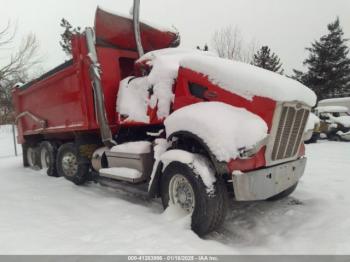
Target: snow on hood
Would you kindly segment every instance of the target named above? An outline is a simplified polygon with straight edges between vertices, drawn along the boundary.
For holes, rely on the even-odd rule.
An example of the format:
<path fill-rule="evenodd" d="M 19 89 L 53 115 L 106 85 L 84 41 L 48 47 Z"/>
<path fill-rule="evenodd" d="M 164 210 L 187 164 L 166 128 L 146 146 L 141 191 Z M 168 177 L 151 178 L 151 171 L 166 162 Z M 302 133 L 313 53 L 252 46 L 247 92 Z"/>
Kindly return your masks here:
<path fill-rule="evenodd" d="M 314 92 L 299 82 L 276 73 L 247 64 L 226 59 L 215 57 L 192 55 L 193 56 L 188 56 L 181 60 L 180 64 L 181 66 L 203 74 L 209 77 L 209 80 L 215 84 L 226 90 L 251 100 L 255 96 L 266 97 L 276 101 L 297 101 L 302 102 L 310 106 L 315 106 L 317 98 Z"/>
<path fill-rule="evenodd" d="M 204 102 L 187 106 L 174 112 L 165 120 L 165 124 L 167 136 L 179 131 L 188 131 L 200 137 L 206 144 L 219 161 L 227 161 L 239 157 L 239 149 L 253 146 L 267 136 L 268 127 L 262 118 L 244 109 L 235 107 L 219 102 Z"/>

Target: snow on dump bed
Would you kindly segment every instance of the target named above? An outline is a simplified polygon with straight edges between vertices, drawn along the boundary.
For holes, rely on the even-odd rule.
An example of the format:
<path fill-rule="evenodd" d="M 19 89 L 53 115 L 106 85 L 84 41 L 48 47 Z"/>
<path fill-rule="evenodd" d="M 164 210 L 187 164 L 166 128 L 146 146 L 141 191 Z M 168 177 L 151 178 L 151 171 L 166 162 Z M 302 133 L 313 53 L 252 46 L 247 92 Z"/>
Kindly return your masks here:
<path fill-rule="evenodd" d="M 166 132 L 168 136 L 178 131 L 188 131 L 198 136 L 207 144 L 209 148 L 219 161 L 228 161 L 237 158 L 240 148 L 253 146 L 258 142 L 266 137 L 268 129 L 266 123 L 258 116 L 242 108 L 235 107 L 219 102 L 204 102 L 184 107 L 176 111 L 168 117 L 165 121 Z"/>
<path fill-rule="evenodd" d="M 181 61 L 180 65 L 184 67 L 208 76 L 210 81 L 228 91 L 232 92 L 248 99 L 252 99 L 255 96 L 266 97 L 276 101 L 300 101 L 310 106 L 314 106 L 317 98 L 314 92 L 299 82 L 270 71 L 247 64 L 233 61 L 216 57 L 194 56 L 188 56 Z"/>

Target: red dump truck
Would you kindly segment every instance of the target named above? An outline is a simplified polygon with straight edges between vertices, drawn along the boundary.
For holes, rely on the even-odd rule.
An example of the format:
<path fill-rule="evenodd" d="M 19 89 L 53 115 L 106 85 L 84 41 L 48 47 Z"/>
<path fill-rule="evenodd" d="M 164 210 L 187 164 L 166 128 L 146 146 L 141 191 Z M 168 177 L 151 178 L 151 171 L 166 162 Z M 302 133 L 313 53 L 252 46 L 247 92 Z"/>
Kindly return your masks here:
<path fill-rule="evenodd" d="M 294 191 L 305 169 L 304 143 L 305 129 L 310 110 L 316 100 L 314 93 L 299 83 L 279 75 L 248 65 L 219 58 L 210 53 L 176 48 L 179 44 L 179 34 L 138 21 L 139 2 L 134 2 L 134 17 L 116 15 L 101 9 L 97 9 L 94 29 L 88 28 L 81 34 L 74 35 L 72 39 L 72 59 L 31 82 L 13 90 L 13 100 L 17 114 L 18 142 L 23 146 L 23 166 L 46 168 L 49 176 L 62 176 L 78 185 L 93 181 L 110 185 L 144 187 L 152 198 L 161 198 L 165 209 L 169 206 L 192 216 L 192 229 L 201 236 L 218 228 L 224 220 L 229 201 L 274 200 L 286 197 Z"/>

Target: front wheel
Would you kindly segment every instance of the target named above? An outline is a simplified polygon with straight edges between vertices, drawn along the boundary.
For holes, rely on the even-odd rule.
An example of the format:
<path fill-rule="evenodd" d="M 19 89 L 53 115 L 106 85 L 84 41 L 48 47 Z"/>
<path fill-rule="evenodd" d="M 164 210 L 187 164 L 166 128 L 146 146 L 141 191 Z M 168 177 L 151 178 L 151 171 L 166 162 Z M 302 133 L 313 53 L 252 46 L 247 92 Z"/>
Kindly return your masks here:
<path fill-rule="evenodd" d="M 80 156 L 77 148 L 74 143 L 66 143 L 61 146 L 58 151 L 57 155 L 56 166 L 58 175 L 63 177 L 77 185 L 82 185 L 88 181 L 89 175 L 89 164 L 84 161 Z"/>
<path fill-rule="evenodd" d="M 218 228 L 223 222 L 225 218 L 228 204 L 226 186 L 221 180 L 217 180 L 215 184 L 215 193 L 207 193 L 207 189 L 202 180 L 193 170 L 190 166 L 179 162 L 173 162 L 168 165 L 164 171 L 161 183 L 161 192 L 162 202 L 165 209 L 171 205 L 181 209 L 188 214 L 192 214 L 192 219 L 191 226 L 192 230 L 200 236 L 203 236 Z"/>

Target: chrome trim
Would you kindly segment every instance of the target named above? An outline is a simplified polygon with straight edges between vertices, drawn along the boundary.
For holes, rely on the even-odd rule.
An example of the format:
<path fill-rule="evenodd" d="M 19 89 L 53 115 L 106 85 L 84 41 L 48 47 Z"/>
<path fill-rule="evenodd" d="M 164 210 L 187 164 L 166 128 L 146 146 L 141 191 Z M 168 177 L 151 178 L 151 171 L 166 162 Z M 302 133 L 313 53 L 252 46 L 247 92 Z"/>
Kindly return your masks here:
<path fill-rule="evenodd" d="M 140 13 L 140 0 L 134 0 L 133 9 L 133 20 L 134 34 L 137 47 L 137 50 L 140 57 L 144 55 L 144 50 L 142 44 L 141 34 L 140 29 L 140 23 L 139 19 Z"/>
<path fill-rule="evenodd" d="M 239 201 L 246 201 L 265 200 L 282 192 L 296 184 L 302 176 L 304 172 L 307 160 L 306 158 L 302 158 L 295 161 L 290 162 L 271 167 L 244 173 L 237 172 L 232 174 L 232 180 L 234 191 L 235 199 Z"/>
<path fill-rule="evenodd" d="M 110 148 L 117 144 L 112 137 L 112 133 L 110 129 L 108 124 L 106 111 L 105 106 L 104 94 L 103 94 L 101 81 L 100 76 L 100 66 L 98 62 L 98 59 L 95 46 L 95 40 L 94 33 L 92 28 L 86 28 L 86 33 L 85 31 L 87 45 L 89 54 L 88 55 L 91 61 L 90 70 L 89 68 L 94 93 L 95 111 L 97 121 L 100 126 L 100 130 L 102 141 L 104 145 Z"/>
<path fill-rule="evenodd" d="M 288 116 L 289 109 L 292 107 L 297 111 L 303 109 L 306 111 L 302 114 L 302 119 L 304 119 L 306 112 L 310 112 L 311 108 L 308 106 L 299 102 L 295 101 L 296 102 L 278 102 L 276 108 L 273 118 L 271 131 L 270 132 L 270 138 L 266 146 L 266 150 L 265 155 L 266 165 L 269 166 L 279 164 L 285 162 L 292 161 L 297 159 L 300 148 L 303 142 L 303 136 L 304 130 L 301 125 L 297 131 L 294 145 L 285 145 L 282 159 L 273 160 L 273 151 L 276 143 L 278 143 L 276 147 L 278 149 L 280 148 L 282 143 L 287 141 L 283 139 L 277 140 L 278 129 L 281 121 L 282 113 L 284 108 L 288 108 L 286 110 L 285 116 Z M 286 158 L 288 151 L 288 147 L 292 152 L 296 152 L 291 156 Z M 282 125 L 284 129 L 287 123 L 287 117 L 282 121 L 284 121 Z M 295 114 L 291 123 L 295 123 L 297 115 Z M 287 143 L 291 139 L 292 131 L 288 136 Z"/>

